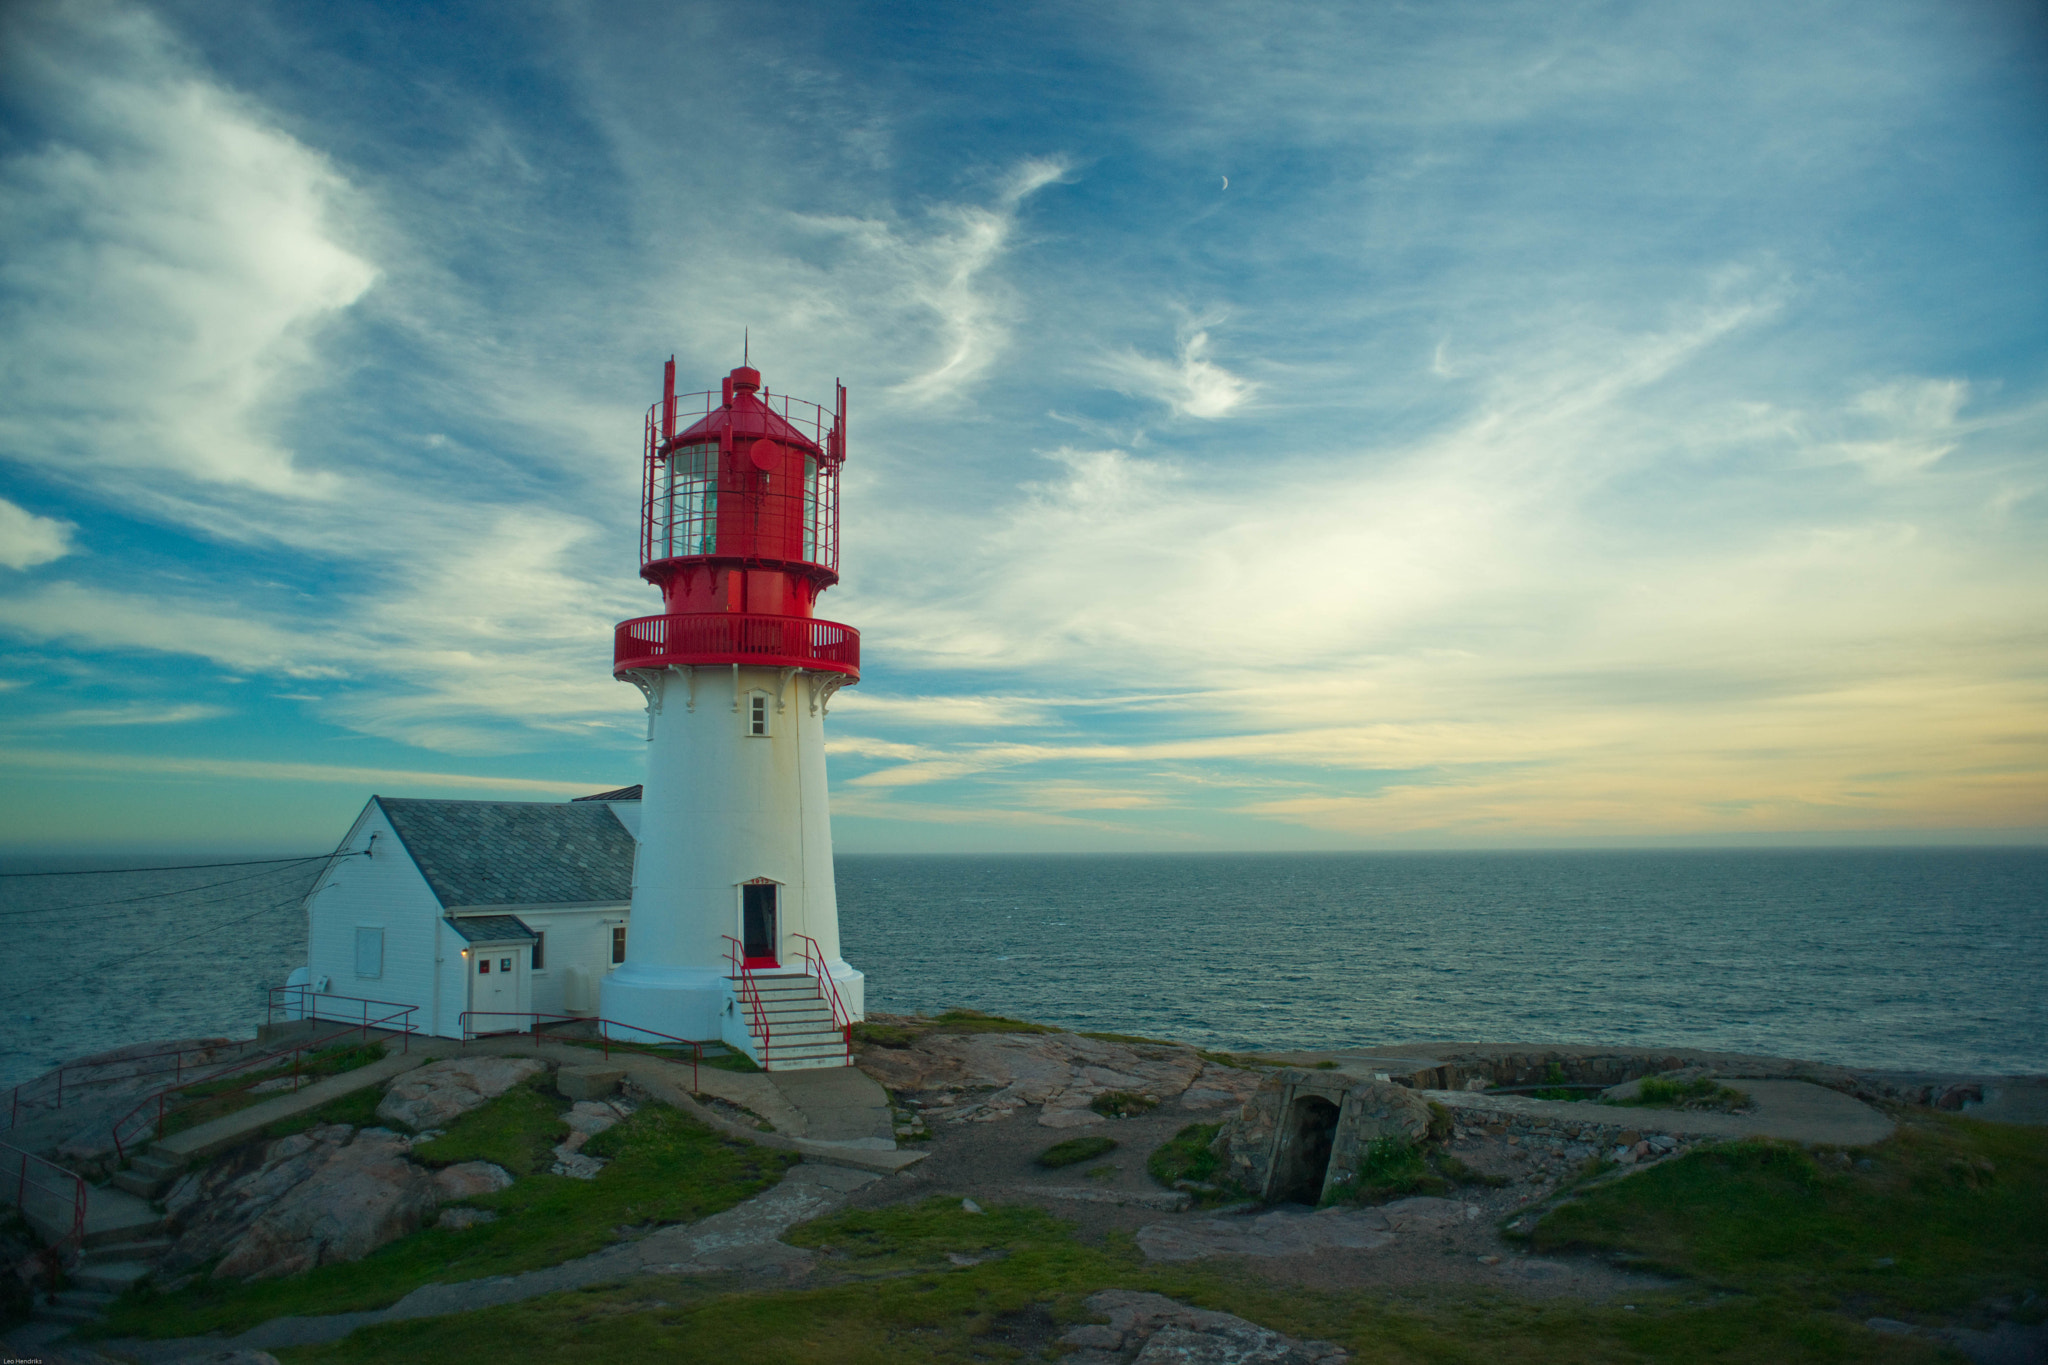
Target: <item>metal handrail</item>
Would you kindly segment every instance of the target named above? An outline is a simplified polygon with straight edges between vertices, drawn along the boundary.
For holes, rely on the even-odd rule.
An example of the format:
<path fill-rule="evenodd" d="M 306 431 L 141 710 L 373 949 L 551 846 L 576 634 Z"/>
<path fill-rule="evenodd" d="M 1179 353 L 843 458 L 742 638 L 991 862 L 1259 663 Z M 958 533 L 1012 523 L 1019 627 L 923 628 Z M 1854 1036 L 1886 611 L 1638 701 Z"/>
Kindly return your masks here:
<path fill-rule="evenodd" d="M 728 957 L 733 969 L 734 977 L 740 984 L 740 999 L 749 1005 L 753 1021 L 753 1027 L 761 1041 L 764 1071 L 767 1068 L 767 1058 L 771 1040 L 771 1029 L 759 991 L 758 984 L 753 980 L 751 968 L 746 965 L 743 942 L 730 935 L 721 935 L 729 944 Z"/>
<path fill-rule="evenodd" d="M 365 1014 L 360 1023 L 350 1023 L 339 1030 L 249 1058 L 214 1072 L 204 1079 L 209 1081 L 288 1056 L 292 1059 L 292 1075 L 296 1083 L 300 1057 L 307 1051 L 315 1050 L 359 1029 L 365 1041 L 370 1028 L 400 1033 L 406 1038 L 409 1052 L 409 1036 L 418 1028 L 406 1017 L 417 1011 L 417 1006 L 399 1006 L 396 1013 L 373 1020 Z M 155 1091 L 113 1122 L 112 1135 L 118 1160 L 127 1160 L 123 1128 L 135 1117 L 153 1104 L 156 1112 L 147 1130 L 160 1133 L 168 1097 L 183 1088 L 183 1083 L 175 1083 Z M 300 989 L 295 987 L 277 987 L 272 990 Z M 397 1027 L 390 1027 L 392 1020 L 399 1020 Z M 396 1002 L 362 1002 L 388 1004 Z"/>
<path fill-rule="evenodd" d="M 54 1250 L 60 1253 L 68 1246 L 82 1246 L 85 1237 L 88 1197 L 86 1182 L 76 1173 L 43 1158 L 0 1141 L 0 1163 L 17 1165 L 14 1204 L 26 1218 L 28 1213 L 29 1190 L 49 1195 L 59 1202 L 69 1200 L 71 1207 L 71 1230 L 58 1240 Z M 33 1178 L 30 1173 L 33 1166 L 37 1173 Z M 55 1180 L 50 1179 L 46 1173 L 54 1173 Z"/>
<path fill-rule="evenodd" d="M 851 1063 L 852 1023 L 850 1012 L 844 1005 L 819 944 L 808 935 L 793 935 L 804 943 L 807 964 L 821 983 L 820 995 L 828 1002 L 835 1028 L 840 1029 L 845 1043 L 847 1061 Z"/>
<path fill-rule="evenodd" d="M 699 1089 L 699 1068 L 703 1055 L 704 1042 L 680 1038 L 640 1026 L 590 1016 L 508 1011 L 463 1011 L 458 1016 L 458 1028 L 462 1035 L 461 1042 L 464 1047 L 474 1038 L 522 1032 L 518 1029 L 505 1030 L 495 1035 L 472 1029 L 467 1021 L 479 1016 L 518 1018 L 532 1020 L 530 1031 L 537 1051 L 541 1041 L 541 1021 L 592 1023 L 599 1026 L 604 1055 L 609 1060 L 612 1039 L 607 1029 L 622 1029 L 641 1033 L 692 1049 L 692 1093 Z M 621 1039 L 622 1046 L 632 1041 Z"/>
<path fill-rule="evenodd" d="M 309 984 L 268 987 L 266 999 L 266 1026 L 273 1024 L 278 1009 L 297 1010 L 289 1019 L 352 1023 L 366 1034 L 372 1025 L 368 1012 L 370 1006 L 379 1006 L 409 1014 L 415 1012 L 418 1007 L 398 1002 L 332 995 L 314 990 Z M 355 1003 L 361 1007 L 357 1021 L 348 1021 L 342 1015 L 322 1013 L 321 1006 L 329 1004 Z M 407 1020 L 401 1031 L 405 1038 L 404 1052 L 409 1053 L 409 1037 L 419 1028 Z M 298 992 L 297 1002 L 281 1004 L 278 997 Z"/>
<path fill-rule="evenodd" d="M 65 1107 L 65 1075 L 74 1072 L 87 1072 L 103 1068 L 169 1057 L 174 1058 L 174 1078 L 182 1082 L 183 1058 L 187 1053 L 203 1052 L 222 1047 L 243 1045 L 223 1042 L 202 1044 L 165 1050 L 102 1062 L 84 1062 L 65 1065 L 50 1073 L 19 1084 L 11 1091 L 4 1132 L 20 1125 L 19 1113 L 25 1099 L 44 1112 Z M 49 1106 L 34 1105 L 37 1094 L 29 1092 L 31 1087 L 50 1080 L 53 1075 L 57 1102 Z"/>

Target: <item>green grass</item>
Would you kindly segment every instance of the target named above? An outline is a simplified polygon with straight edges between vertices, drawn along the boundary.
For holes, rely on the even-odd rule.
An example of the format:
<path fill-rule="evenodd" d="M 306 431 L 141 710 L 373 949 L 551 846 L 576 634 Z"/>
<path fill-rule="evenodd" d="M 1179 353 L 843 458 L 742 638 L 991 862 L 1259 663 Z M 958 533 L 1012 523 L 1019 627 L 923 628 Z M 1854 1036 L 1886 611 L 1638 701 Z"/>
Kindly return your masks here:
<path fill-rule="evenodd" d="M 566 1137 L 568 1129 L 562 1117 L 570 1103 L 552 1090 L 547 1073 L 531 1077 L 490 1102 L 458 1117 L 442 1135 L 412 1149 L 412 1157 L 421 1164 L 438 1167 L 479 1160 L 498 1164 L 517 1178 L 545 1171 L 554 1163 L 552 1148 Z"/>
<path fill-rule="evenodd" d="M 725 1071 L 742 1074 L 759 1073 L 762 1069 L 754 1060 L 743 1053 L 735 1050 L 715 1055 L 708 1055 L 703 1058 L 701 1065 Z"/>
<path fill-rule="evenodd" d="M 1748 1105 L 1749 1097 L 1745 1092 L 1719 1084 L 1711 1078 L 1703 1076 L 1684 1082 L 1647 1077 L 1639 1082 L 1638 1094 L 1635 1098 L 1603 1101 L 1609 1105 L 1629 1107 L 1648 1107 L 1730 1111 Z"/>
<path fill-rule="evenodd" d="M 1061 1031 L 1055 1027 L 990 1015 L 975 1010 L 959 1009 L 944 1012 L 934 1020 L 931 1031 L 950 1033 L 1056 1033 Z"/>
<path fill-rule="evenodd" d="M 1157 1107 L 1160 1101 L 1155 1097 L 1127 1091 L 1106 1091 L 1094 1097 L 1089 1106 L 1092 1111 L 1106 1118 L 1126 1118 L 1142 1115 Z"/>
<path fill-rule="evenodd" d="M 326 1124 L 346 1124 L 356 1127 L 384 1126 L 403 1133 L 412 1131 L 405 1124 L 380 1118 L 375 1112 L 385 1093 L 382 1086 L 370 1085 L 327 1102 L 315 1109 L 279 1120 L 267 1126 L 259 1136 L 265 1140 L 273 1140 Z"/>
<path fill-rule="evenodd" d="M 1156 1039 L 1146 1036 L 1104 1032 L 1082 1032 L 1077 1036 L 1127 1045 L 1178 1048 L 1186 1045 L 1167 1040 Z"/>
<path fill-rule="evenodd" d="M 922 1035 L 923 1030 L 897 1025 L 863 1022 L 853 1025 L 853 1038 L 856 1043 L 864 1043 L 893 1048 L 909 1047 Z"/>
<path fill-rule="evenodd" d="M 1198 1124 L 1185 1126 L 1171 1139 L 1154 1150 L 1147 1159 L 1147 1171 L 1159 1183 L 1170 1189 L 1178 1179 L 1201 1183 L 1212 1182 L 1222 1167 L 1222 1160 L 1210 1148 L 1222 1124 Z"/>
<path fill-rule="evenodd" d="M 1826 1166 L 1800 1147 L 1760 1139 L 1703 1148 L 1623 1180 L 1594 1188 L 1541 1220 L 1530 1234 L 1540 1250 L 1590 1249 L 1615 1254 L 1710 1285 L 1871 1316 L 1930 1317 L 1959 1313 L 1986 1298 L 2048 1289 L 2048 1138 L 2042 1131 L 1935 1115 L 1904 1118 L 1895 1137 L 1871 1151 L 1868 1171 L 1835 1157 Z"/>
<path fill-rule="evenodd" d="M 1251 1054 L 1239 1054 L 1197 1049 L 1197 1055 L 1207 1062 L 1236 1069 L 1251 1069 L 1272 1068 L 1282 1064 Z"/>
<path fill-rule="evenodd" d="M 1877 1336 L 1840 1317 L 1805 1314 L 1752 1300 L 1717 1302 L 1647 1293 L 1625 1307 L 1474 1291 L 1388 1293 L 1312 1291 L 1224 1264 L 1149 1264 L 1124 1237 L 1083 1243 L 1063 1221 L 1035 1209 L 997 1206 L 969 1215 L 954 1197 L 847 1212 L 791 1230 L 784 1240 L 822 1253 L 806 1287 L 791 1289 L 654 1277 L 470 1313 L 376 1326 L 331 1346 L 279 1350 L 292 1365 L 389 1365 L 433 1359 L 439 1365 L 498 1365 L 507 1359 L 593 1359 L 623 1365 L 727 1365 L 961 1365 L 1018 1358 L 1068 1323 L 1091 1320 L 1085 1296 L 1108 1287 L 1160 1292 L 1204 1308 L 1231 1312 L 1300 1338 L 1338 1340 L 1361 1365 L 1533 1365 L 1564 1360 L 1604 1365 L 1658 1361 L 1681 1365 L 1902 1364 L 1943 1358 L 1925 1343 Z M 1034 1320 L 1043 1326 L 1035 1341 L 1016 1330 Z"/>
<path fill-rule="evenodd" d="M 185 1101 L 166 1113 L 159 1136 L 168 1136 L 292 1092 L 288 1090 L 262 1094 L 247 1093 L 255 1084 L 293 1074 L 291 1061 L 267 1068 L 219 1077 L 185 1087 L 172 1098 Z M 298 1061 L 298 1075 L 313 1081 L 356 1069 L 384 1058 L 385 1044 L 377 1042 L 330 1048 L 303 1054 Z"/>
<path fill-rule="evenodd" d="M 119 1299 L 93 1335 L 165 1337 L 238 1332 L 278 1316 L 323 1314 L 381 1307 L 430 1282 L 445 1283 L 544 1267 L 591 1253 L 615 1240 L 618 1227 L 692 1221 L 723 1210 L 777 1182 L 795 1156 L 729 1140 L 667 1106 L 649 1105 L 586 1143 L 583 1150 L 612 1162 L 591 1182 L 546 1174 L 528 1175 L 507 1189 L 464 1202 L 499 1212 L 498 1220 L 460 1231 L 429 1227 L 388 1245 L 357 1262 L 328 1266 L 285 1279 L 239 1284 L 201 1280 L 172 1294 L 133 1291 Z M 521 1087 L 464 1117 L 487 1116 L 463 1134 L 461 1121 L 447 1135 L 460 1159 L 513 1157 L 541 1111 L 532 1092 Z M 495 1107 L 511 1117 L 489 1117 Z"/>
<path fill-rule="evenodd" d="M 1052 1169 L 1067 1167 L 1105 1154 L 1117 1148 L 1119 1144 L 1113 1139 L 1103 1136 L 1084 1136 L 1070 1139 L 1050 1146 L 1035 1159 L 1039 1166 Z"/>

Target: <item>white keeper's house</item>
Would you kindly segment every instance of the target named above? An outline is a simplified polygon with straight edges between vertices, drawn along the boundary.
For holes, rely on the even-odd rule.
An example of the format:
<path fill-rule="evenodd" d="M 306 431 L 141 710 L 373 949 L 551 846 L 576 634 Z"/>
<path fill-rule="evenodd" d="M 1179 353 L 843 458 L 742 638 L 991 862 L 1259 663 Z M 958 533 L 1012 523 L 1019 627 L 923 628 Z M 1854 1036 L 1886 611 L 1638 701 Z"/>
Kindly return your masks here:
<path fill-rule="evenodd" d="M 308 984 L 315 994 L 415 1007 L 409 1021 L 419 1032 L 451 1038 L 527 1027 L 526 1015 L 595 1016 L 600 982 L 613 967 L 625 961 L 641 790 L 633 787 L 557 803 L 371 798 L 308 898 Z"/>

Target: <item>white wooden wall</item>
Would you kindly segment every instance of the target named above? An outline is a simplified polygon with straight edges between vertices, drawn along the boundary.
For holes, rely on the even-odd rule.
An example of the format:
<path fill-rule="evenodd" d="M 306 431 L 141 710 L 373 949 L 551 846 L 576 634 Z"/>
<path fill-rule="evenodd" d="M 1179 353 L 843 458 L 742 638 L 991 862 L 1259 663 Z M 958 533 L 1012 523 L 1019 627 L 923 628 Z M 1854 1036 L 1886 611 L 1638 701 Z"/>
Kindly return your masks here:
<path fill-rule="evenodd" d="M 413 1021 L 423 1031 L 453 1036 L 456 1011 L 444 1009 L 444 1020 L 435 1020 L 435 974 L 441 907 L 375 802 L 365 807 L 342 852 L 359 855 L 376 836 L 373 856 L 338 857 L 308 901 L 308 967 L 313 982 L 328 978 L 328 994 L 417 1006 Z M 357 976 L 356 930 L 362 927 L 383 929 L 382 967 L 377 977 Z M 354 1015 L 360 1007 L 337 1000 L 322 1009 L 323 1016 Z M 372 1007 L 372 1015 L 392 1012 Z"/>

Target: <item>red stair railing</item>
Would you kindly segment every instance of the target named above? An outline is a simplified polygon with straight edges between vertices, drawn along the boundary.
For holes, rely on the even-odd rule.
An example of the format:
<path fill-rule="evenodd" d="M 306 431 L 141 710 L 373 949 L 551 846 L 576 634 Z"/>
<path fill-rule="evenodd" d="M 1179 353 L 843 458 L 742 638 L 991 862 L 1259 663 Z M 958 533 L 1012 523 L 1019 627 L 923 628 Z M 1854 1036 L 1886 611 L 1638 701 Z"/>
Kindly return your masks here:
<path fill-rule="evenodd" d="M 759 991 L 759 987 L 745 961 L 744 946 L 739 939 L 729 935 L 722 935 L 729 944 L 728 957 L 741 1001 L 749 1007 L 752 1021 L 750 1029 L 760 1040 L 762 1051 L 762 1065 L 764 1070 L 769 1069 L 768 1057 L 771 1040 L 771 1029 Z"/>
<path fill-rule="evenodd" d="M 806 965 L 820 982 L 819 994 L 829 1004 L 834 1027 L 841 1031 L 845 1046 L 845 1055 L 848 1065 L 852 1062 L 852 1022 L 850 1013 L 844 1005 L 819 944 L 811 936 L 796 934 L 805 946 Z"/>

